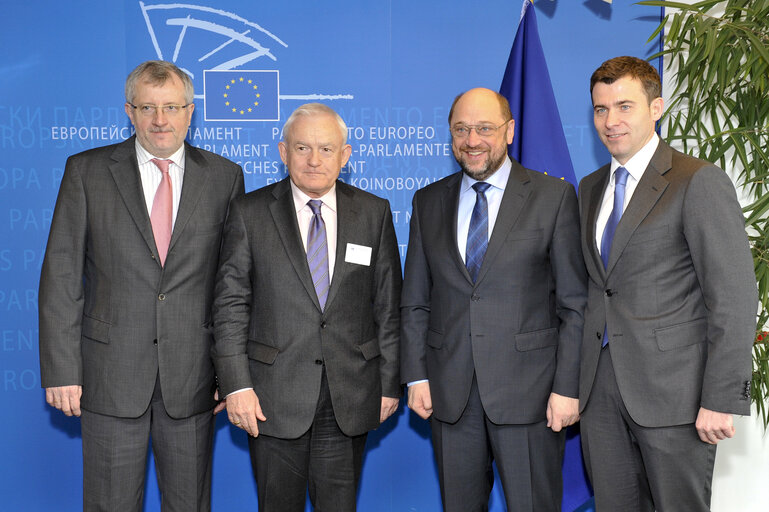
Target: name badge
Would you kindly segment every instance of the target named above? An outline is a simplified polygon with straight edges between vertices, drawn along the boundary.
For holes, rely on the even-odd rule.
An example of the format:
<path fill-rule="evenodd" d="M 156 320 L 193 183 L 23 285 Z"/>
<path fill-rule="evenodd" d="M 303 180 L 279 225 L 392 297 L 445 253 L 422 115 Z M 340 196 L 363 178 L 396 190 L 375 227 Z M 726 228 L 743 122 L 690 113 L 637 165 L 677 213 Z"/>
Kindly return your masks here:
<path fill-rule="evenodd" d="M 349 243 L 348 242 L 346 249 L 345 262 L 366 266 L 370 266 L 371 260 L 372 248 L 370 247 Z"/>

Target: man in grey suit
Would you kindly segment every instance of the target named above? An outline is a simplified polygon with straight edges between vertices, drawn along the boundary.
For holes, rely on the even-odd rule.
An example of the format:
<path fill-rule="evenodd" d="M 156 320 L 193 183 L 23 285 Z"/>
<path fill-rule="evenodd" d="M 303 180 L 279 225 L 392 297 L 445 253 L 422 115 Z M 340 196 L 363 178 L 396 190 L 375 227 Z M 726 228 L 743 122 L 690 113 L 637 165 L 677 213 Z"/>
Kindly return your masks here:
<path fill-rule="evenodd" d="M 713 164 L 676 152 L 656 135 L 655 124 L 664 111 L 659 74 L 649 63 L 634 57 L 618 57 L 604 62 L 590 78 L 595 128 L 613 161 L 583 179 L 579 188 L 583 251 L 589 277 L 580 380 L 581 429 L 583 450 L 599 511 L 708 511 L 716 443 L 734 435 L 732 414 L 750 414 L 751 347 L 755 334 L 757 287 L 742 214 L 733 185 L 724 172 Z"/>
<path fill-rule="evenodd" d="M 507 147 L 513 140 L 515 124 L 506 98 L 488 89 L 474 89 L 457 96 L 449 114 L 453 153 L 462 170 L 418 191 L 414 196 L 402 302 L 402 381 L 409 384 L 409 407 L 424 419 L 432 416 L 432 435 L 444 509 L 459 512 L 486 510 L 493 480 L 491 461 L 496 460 L 509 511 L 560 511 L 562 490 L 561 466 L 566 427 L 578 420 L 577 387 L 586 280 L 579 243 L 577 203 L 574 188 L 568 183 L 525 168 L 507 157 Z"/>
<path fill-rule="evenodd" d="M 396 410 L 401 390 L 398 371 L 401 270 L 389 202 L 336 180 L 351 154 L 345 122 L 329 107 L 315 103 L 298 107 L 286 121 L 279 150 L 290 177 L 255 191 L 234 202 L 226 226 L 214 302 L 215 342 L 213 353 L 221 390 L 226 394 L 229 421 L 248 432 L 260 511 L 304 511 L 307 491 L 316 510 L 341 512 L 354 510 L 367 432 L 377 427 Z"/>
<path fill-rule="evenodd" d="M 125 110 L 137 134 L 124 142 L 83 152 L 68 159 L 58 196 L 41 275 L 39 305 L 41 378 L 48 403 L 68 415 L 81 416 L 84 470 L 84 509 L 90 511 L 141 511 L 148 442 L 151 435 L 164 511 L 210 510 L 211 451 L 216 400 L 214 369 L 210 354 L 212 336 L 209 327 L 214 281 L 223 227 L 230 201 L 245 192 L 241 168 L 225 159 L 183 143 L 194 108 L 191 78 L 170 62 L 148 61 L 138 66 L 127 78 Z"/>

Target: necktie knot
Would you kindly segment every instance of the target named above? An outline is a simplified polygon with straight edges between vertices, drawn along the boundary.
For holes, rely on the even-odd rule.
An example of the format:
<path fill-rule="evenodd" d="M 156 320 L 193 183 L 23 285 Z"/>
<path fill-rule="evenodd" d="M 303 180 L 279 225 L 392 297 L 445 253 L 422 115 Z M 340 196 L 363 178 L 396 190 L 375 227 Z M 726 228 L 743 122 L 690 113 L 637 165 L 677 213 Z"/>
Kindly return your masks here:
<path fill-rule="evenodd" d="M 483 182 L 476 182 L 476 183 L 472 185 L 472 187 L 476 192 L 477 194 L 484 195 L 485 193 L 491 186 L 489 183 Z"/>
<path fill-rule="evenodd" d="M 622 167 L 618 167 L 615 172 L 615 186 L 620 187 L 625 187 L 628 179 L 629 173 L 626 168 Z"/>
<path fill-rule="evenodd" d="M 159 168 L 162 173 L 167 174 L 169 171 L 169 165 L 171 161 L 172 160 L 164 159 L 159 159 L 155 158 L 151 160 L 158 168 Z"/>
<path fill-rule="evenodd" d="M 321 212 L 321 205 L 323 204 L 321 200 L 315 199 L 310 199 L 307 204 L 311 208 L 313 215 L 319 215 Z"/>

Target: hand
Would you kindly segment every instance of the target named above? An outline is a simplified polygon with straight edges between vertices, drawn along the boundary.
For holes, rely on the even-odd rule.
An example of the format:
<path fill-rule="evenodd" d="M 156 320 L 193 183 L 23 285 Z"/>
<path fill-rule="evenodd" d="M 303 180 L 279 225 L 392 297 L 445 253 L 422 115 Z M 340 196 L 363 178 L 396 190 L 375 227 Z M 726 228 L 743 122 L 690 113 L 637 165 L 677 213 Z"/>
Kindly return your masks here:
<path fill-rule="evenodd" d="M 381 400 L 380 417 L 380 424 L 384 422 L 388 418 L 397 410 L 399 402 L 399 398 L 395 398 L 382 396 Z"/>
<path fill-rule="evenodd" d="M 226 407 L 229 420 L 235 426 L 244 430 L 253 437 L 257 437 L 259 433 L 257 421 L 267 421 L 261 409 L 258 398 L 253 389 L 246 389 L 229 395 L 226 399 Z"/>
<path fill-rule="evenodd" d="M 82 386 L 78 385 L 63 386 L 46 388 L 46 402 L 50 405 L 60 410 L 67 416 L 75 416 L 79 417 L 81 415 L 80 404 L 80 399 L 82 395 Z"/>
<path fill-rule="evenodd" d="M 715 445 L 721 440 L 734 437 L 735 432 L 735 428 L 733 424 L 733 414 L 714 411 L 700 407 L 695 426 L 701 440 L 706 443 Z"/>
<path fill-rule="evenodd" d="M 215 392 L 214 399 L 217 403 L 213 411 L 213 415 L 217 414 L 226 408 L 226 398 L 220 401 L 219 400 L 219 392 L 218 388 Z"/>
<path fill-rule="evenodd" d="M 424 419 L 428 419 L 432 414 L 433 410 L 429 382 L 419 382 L 408 387 L 408 407 Z"/>
<path fill-rule="evenodd" d="M 547 418 L 547 426 L 551 428 L 554 432 L 559 432 L 563 429 L 575 423 L 579 420 L 579 404 L 578 399 L 568 397 L 554 393 L 551 393 L 548 401 L 546 414 Z"/>

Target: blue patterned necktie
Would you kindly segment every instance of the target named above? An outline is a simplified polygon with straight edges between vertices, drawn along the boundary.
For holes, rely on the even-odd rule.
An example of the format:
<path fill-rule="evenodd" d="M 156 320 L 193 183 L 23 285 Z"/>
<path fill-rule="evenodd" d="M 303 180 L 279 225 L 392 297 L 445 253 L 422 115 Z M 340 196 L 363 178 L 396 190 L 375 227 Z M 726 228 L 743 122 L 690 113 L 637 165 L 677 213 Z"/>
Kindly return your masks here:
<path fill-rule="evenodd" d="M 615 172 L 615 184 L 613 208 L 604 230 L 601 245 L 601 258 L 605 268 L 608 267 L 609 256 L 615 232 L 623 212 L 626 185 L 629 173 L 624 167 L 618 167 Z M 609 343 L 606 326 L 601 346 L 605 346 Z"/>
<path fill-rule="evenodd" d="M 325 223 L 321 215 L 321 209 L 322 201 L 318 200 L 310 200 L 307 204 L 311 208 L 313 215 L 308 231 L 307 252 L 307 258 L 311 275 L 321 309 L 324 309 L 326 302 L 330 285 L 329 276 L 328 253 L 326 231 Z"/>
<path fill-rule="evenodd" d="M 471 216 L 466 247 L 466 266 L 471 277 L 474 283 L 476 281 L 488 244 L 488 204 L 485 192 L 491 185 L 484 182 L 477 182 L 472 186 L 476 193 L 476 201 Z"/>
<path fill-rule="evenodd" d="M 618 167 L 615 172 L 615 184 L 613 208 L 604 230 L 601 245 L 601 257 L 605 268 L 608 267 L 608 261 L 615 232 L 623 212 L 626 185 L 628 177 L 628 171 L 623 167 Z"/>

